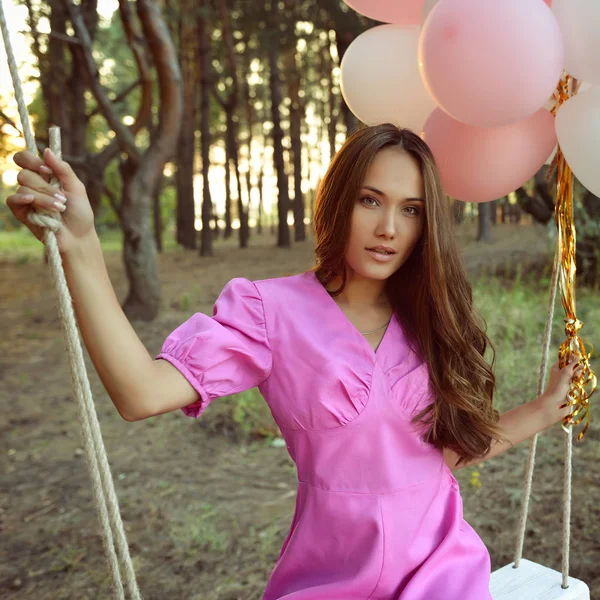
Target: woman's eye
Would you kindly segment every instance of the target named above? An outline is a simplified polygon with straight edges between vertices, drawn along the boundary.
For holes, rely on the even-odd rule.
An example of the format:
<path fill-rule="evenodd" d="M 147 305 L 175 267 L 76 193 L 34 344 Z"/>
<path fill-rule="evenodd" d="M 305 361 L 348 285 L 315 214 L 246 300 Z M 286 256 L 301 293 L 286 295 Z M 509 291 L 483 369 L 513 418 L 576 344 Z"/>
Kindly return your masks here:
<path fill-rule="evenodd" d="M 365 206 L 371 207 L 378 206 L 379 204 L 378 200 L 370 196 L 364 196 L 359 199 Z M 405 210 L 413 211 L 410 214 L 413 216 L 419 216 L 421 213 L 421 208 L 414 206 L 409 206 L 404 209 Z"/>
<path fill-rule="evenodd" d="M 365 204 L 368 206 L 373 206 L 377 204 L 377 200 L 371 197 L 367 196 L 361 198 L 361 202 L 365 203 L 365 201 L 373 200 L 372 201 L 376 204 Z"/>

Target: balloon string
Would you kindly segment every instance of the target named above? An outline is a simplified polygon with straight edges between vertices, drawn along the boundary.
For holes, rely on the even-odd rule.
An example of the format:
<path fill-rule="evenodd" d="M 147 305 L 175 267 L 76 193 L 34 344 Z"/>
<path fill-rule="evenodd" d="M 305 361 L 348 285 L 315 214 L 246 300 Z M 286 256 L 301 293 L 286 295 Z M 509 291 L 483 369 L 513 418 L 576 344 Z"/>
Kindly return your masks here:
<path fill-rule="evenodd" d="M 576 356 L 581 369 L 572 379 L 567 401 L 560 408 L 573 407 L 571 413 L 563 418 L 561 426 L 565 432 L 569 426 L 586 422 L 584 427 L 575 440 L 580 441 L 585 435 L 591 419 L 589 401 L 597 386 L 597 378 L 590 366 L 589 360 L 593 353 L 593 348 L 588 354 L 583 341 L 578 334 L 584 324 L 576 317 L 575 300 L 576 270 L 576 231 L 573 216 L 573 174 L 559 145 L 553 163 L 557 169 L 557 193 L 555 216 L 560 254 L 559 277 L 562 303 L 565 313 L 565 331 L 567 338 L 560 346 L 558 354 L 560 369 L 570 361 L 572 355 Z M 551 111 L 555 115 L 560 106 L 578 92 L 579 83 L 566 73 L 555 91 L 555 103 Z"/>

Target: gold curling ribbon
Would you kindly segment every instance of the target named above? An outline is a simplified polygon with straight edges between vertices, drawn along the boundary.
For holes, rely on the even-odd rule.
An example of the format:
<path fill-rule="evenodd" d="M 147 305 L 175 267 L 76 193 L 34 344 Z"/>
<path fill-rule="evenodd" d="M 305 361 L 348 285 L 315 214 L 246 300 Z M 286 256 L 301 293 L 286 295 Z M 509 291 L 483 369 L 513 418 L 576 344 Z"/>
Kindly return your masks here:
<path fill-rule="evenodd" d="M 560 369 L 570 361 L 572 354 L 577 357 L 581 371 L 573 377 L 568 395 L 568 401 L 560 406 L 560 410 L 569 406 L 574 407 L 569 415 L 562 418 L 561 427 L 567 433 L 569 427 L 586 421 L 584 428 L 577 436 L 576 441 L 580 441 L 584 436 L 590 424 L 590 399 L 597 386 L 597 379 L 589 364 L 593 349 L 588 353 L 582 340 L 578 334 L 584 324 L 576 316 L 575 301 L 576 263 L 575 264 L 576 233 L 573 215 L 573 173 L 566 161 L 559 145 L 553 164 L 557 166 L 557 196 L 555 210 L 555 220 L 557 227 L 559 254 L 559 271 L 561 298 L 565 314 L 565 331 L 567 338 L 560 346 L 558 354 Z M 561 80 L 555 93 L 555 104 L 551 111 L 554 115 L 562 104 L 577 92 L 578 83 L 566 73 Z M 553 170 L 551 166 L 549 173 Z"/>

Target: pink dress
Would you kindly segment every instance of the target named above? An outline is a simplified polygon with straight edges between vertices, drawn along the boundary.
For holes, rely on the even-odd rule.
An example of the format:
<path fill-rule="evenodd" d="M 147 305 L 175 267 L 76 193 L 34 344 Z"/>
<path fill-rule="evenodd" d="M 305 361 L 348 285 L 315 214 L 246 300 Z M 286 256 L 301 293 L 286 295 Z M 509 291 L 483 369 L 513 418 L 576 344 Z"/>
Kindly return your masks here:
<path fill-rule="evenodd" d="M 480 537 L 464 519 L 459 485 L 437 449 L 422 441 L 409 416 L 432 400 L 426 364 L 409 347 L 399 321 L 394 315 L 376 352 L 344 314 L 312 272 L 253 282 L 239 277 L 228 282 L 214 305 L 213 318 L 198 312 L 168 336 L 158 357 L 169 361 L 189 380 L 201 398 L 183 410 L 185 414 L 197 418 L 214 399 L 258 386 L 283 434 L 290 455 L 297 467 L 298 483 L 296 506 L 290 530 L 264 592 L 263 600 L 489 600 L 490 556 Z"/>

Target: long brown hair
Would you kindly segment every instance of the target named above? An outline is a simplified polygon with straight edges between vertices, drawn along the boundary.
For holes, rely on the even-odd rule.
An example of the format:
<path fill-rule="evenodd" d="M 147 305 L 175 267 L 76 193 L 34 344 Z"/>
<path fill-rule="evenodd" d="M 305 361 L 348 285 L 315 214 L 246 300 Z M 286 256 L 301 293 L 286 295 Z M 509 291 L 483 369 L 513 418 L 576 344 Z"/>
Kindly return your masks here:
<path fill-rule="evenodd" d="M 495 349 L 485 332 L 486 324 L 473 308 L 471 287 L 456 242 L 451 202 L 443 192 L 434 158 L 427 144 L 411 131 L 388 124 L 359 128 L 346 141 L 331 162 L 318 190 L 315 208 L 314 223 L 316 263 L 312 270 L 324 286 L 339 274 L 343 284 L 332 295 L 341 294 L 348 280 L 344 257 L 349 243 L 351 216 L 368 170 L 376 154 L 385 147 L 398 147 L 411 154 L 419 164 L 423 180 L 425 200 L 425 222 L 422 235 L 409 258 L 386 282 L 385 292 L 413 348 L 427 363 L 435 401 L 415 415 L 413 422 L 422 422 L 428 427 L 424 440 L 441 449 L 448 448 L 460 455 L 459 464 L 482 458 L 490 449 L 493 441 L 502 439 L 497 424 L 500 415 L 493 407 Z M 492 354 L 491 365 L 483 357 L 488 346 Z"/>

